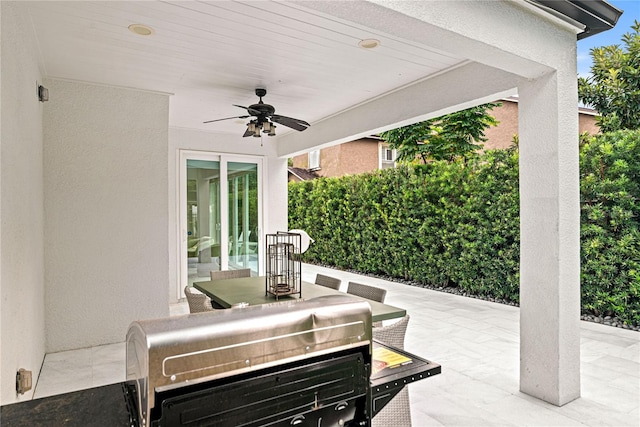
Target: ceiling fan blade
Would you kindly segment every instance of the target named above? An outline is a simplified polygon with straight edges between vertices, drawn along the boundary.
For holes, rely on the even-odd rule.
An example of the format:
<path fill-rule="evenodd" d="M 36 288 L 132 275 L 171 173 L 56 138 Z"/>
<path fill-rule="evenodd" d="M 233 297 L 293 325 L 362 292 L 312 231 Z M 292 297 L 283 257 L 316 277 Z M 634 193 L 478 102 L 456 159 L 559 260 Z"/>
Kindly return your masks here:
<path fill-rule="evenodd" d="M 224 118 L 207 121 L 203 122 L 204 123 L 209 123 L 226 120 L 235 119 L 244 119 L 252 116 L 250 116 L 244 115 L 246 116 L 237 116 Z"/>
<path fill-rule="evenodd" d="M 234 106 L 245 109 L 251 116 L 260 116 L 261 114 L 261 112 L 257 110 L 247 107 L 235 104 L 231 104 Z"/>
<path fill-rule="evenodd" d="M 253 131 L 249 131 L 248 127 L 247 129 L 243 135 L 243 137 L 249 137 L 254 135 L 254 132 Z"/>
<path fill-rule="evenodd" d="M 305 121 L 298 119 L 293 118 L 279 115 L 271 115 L 270 118 L 272 121 L 288 127 L 298 131 L 303 131 L 311 125 Z"/>

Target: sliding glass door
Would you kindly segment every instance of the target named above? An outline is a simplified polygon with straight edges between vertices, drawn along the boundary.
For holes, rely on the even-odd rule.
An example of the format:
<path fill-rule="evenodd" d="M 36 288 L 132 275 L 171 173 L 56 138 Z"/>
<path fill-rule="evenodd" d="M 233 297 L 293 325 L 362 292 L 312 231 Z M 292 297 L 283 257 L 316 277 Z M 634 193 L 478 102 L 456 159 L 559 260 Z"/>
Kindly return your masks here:
<path fill-rule="evenodd" d="M 179 185 L 180 215 L 180 261 L 181 281 L 179 289 L 194 282 L 210 280 L 210 271 L 245 268 L 250 268 L 255 276 L 260 272 L 260 236 L 262 212 L 261 207 L 261 159 L 235 157 L 198 152 L 181 151 L 180 156 L 180 181 Z"/>
<path fill-rule="evenodd" d="M 229 265 L 230 269 L 243 268 L 250 268 L 257 273 L 258 269 L 258 196 L 258 167 L 257 163 L 233 162 L 227 162 L 228 197 L 229 201 L 228 212 L 229 236 Z"/>

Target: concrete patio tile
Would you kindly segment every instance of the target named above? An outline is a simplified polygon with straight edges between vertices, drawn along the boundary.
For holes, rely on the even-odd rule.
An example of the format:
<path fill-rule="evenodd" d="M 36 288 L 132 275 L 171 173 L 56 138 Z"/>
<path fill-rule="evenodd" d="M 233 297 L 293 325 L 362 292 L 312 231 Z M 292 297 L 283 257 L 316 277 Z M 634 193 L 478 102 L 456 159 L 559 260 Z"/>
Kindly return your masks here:
<path fill-rule="evenodd" d="M 411 411 L 412 425 L 418 427 L 435 427 L 446 426 L 443 424 L 434 418 L 430 415 L 429 415 L 416 405 L 411 405 Z"/>
<path fill-rule="evenodd" d="M 636 413 L 635 419 L 631 414 L 625 414 L 587 398 L 583 397 L 571 402 L 560 408 L 556 407 L 551 407 L 551 411 L 560 412 L 568 417 L 576 420 L 576 425 L 580 424 L 595 426 L 638 426 L 638 417 Z"/>
<path fill-rule="evenodd" d="M 45 367 L 50 365 L 54 366 L 57 364 L 76 364 L 79 366 L 91 366 L 92 362 L 92 355 L 93 351 L 92 348 L 82 348 L 77 350 L 47 353 L 45 357 L 43 366 Z"/>
<path fill-rule="evenodd" d="M 622 350 L 618 356 L 621 358 L 632 361 L 636 363 L 640 364 L 640 341 L 633 345 L 626 347 Z"/>
<path fill-rule="evenodd" d="M 96 387 L 115 383 L 116 382 L 121 382 L 126 380 L 126 366 L 123 366 L 122 361 L 108 361 L 110 362 L 101 363 L 93 366 L 92 371 L 92 387 Z"/>
<path fill-rule="evenodd" d="M 86 348 L 70 351 L 51 353 L 46 355 L 34 391 L 34 398 L 40 398 L 48 396 L 92 387 L 92 348 Z"/>
<path fill-rule="evenodd" d="M 410 385 L 413 423 L 417 427 L 435 425 L 458 426 L 607 426 L 639 426 L 640 386 L 637 373 L 640 368 L 640 333 L 588 322 L 581 322 L 582 397 L 560 408 L 519 392 L 519 308 L 400 284 L 377 282 L 379 286 L 389 289 L 387 300 L 390 304 L 405 308 L 411 316 L 405 344 L 408 351 L 442 365 L 442 374 Z M 313 266 L 318 271 L 344 279 L 340 271 Z M 356 281 L 367 283 L 368 277 L 362 277 Z"/>
<path fill-rule="evenodd" d="M 628 420 L 630 424 L 628 425 L 633 426 L 639 426 L 640 424 L 640 407 L 636 407 L 630 411 L 626 414 L 625 420 Z M 618 414 L 614 414 L 615 417 Z"/>
<path fill-rule="evenodd" d="M 581 337 L 581 350 L 597 354 L 617 356 L 627 355 L 629 356 L 627 348 L 632 347 L 638 343 L 638 341 L 634 342 L 625 337 L 615 335 L 613 336 L 619 338 L 617 341 L 611 342 L 612 337 L 605 334 L 601 336 L 602 337 L 597 339 Z M 619 329 L 608 326 L 601 326 L 605 328 L 616 329 Z M 637 355 L 632 360 L 637 359 Z M 580 322 L 584 324 L 588 322 Z M 633 333 L 638 334 L 638 331 Z"/>
<path fill-rule="evenodd" d="M 94 366 L 104 363 L 122 360 L 126 353 L 126 344 L 123 342 L 119 343 L 104 345 L 92 348 L 92 355 L 91 355 Z"/>
<path fill-rule="evenodd" d="M 637 362 L 632 361 L 627 359 L 610 355 L 606 355 L 597 359 L 590 363 L 603 366 L 607 366 L 610 371 L 616 372 L 625 375 L 633 376 L 637 378 L 640 384 L 640 368 Z"/>
<path fill-rule="evenodd" d="M 608 345 L 600 347 L 603 349 L 613 349 L 624 348 L 639 343 L 638 332 L 604 325 L 591 322 L 581 321 L 581 338 L 588 342 L 595 342 Z M 610 333 L 615 330 L 614 334 Z"/>
<path fill-rule="evenodd" d="M 630 380 L 631 379 L 627 376 L 624 375 L 617 378 L 613 379 L 608 382 L 610 386 L 628 393 L 631 393 L 632 396 L 640 396 L 640 381 L 635 382 Z M 640 399 L 637 403 L 640 405 Z"/>
<path fill-rule="evenodd" d="M 603 405 L 625 413 L 635 410 L 639 407 L 640 403 L 638 399 L 638 389 L 634 391 L 631 387 L 625 386 L 626 390 L 622 388 L 613 386 L 610 379 L 606 377 L 601 378 L 597 378 L 587 375 L 582 375 L 581 397 L 586 400 L 591 401 L 597 404 Z M 627 384 L 638 383 L 637 379 L 632 380 Z"/>
<path fill-rule="evenodd" d="M 410 393 L 412 413 L 417 405 L 416 411 L 425 414 L 444 425 L 451 426 L 501 426 L 516 425 L 507 420 L 496 417 L 494 413 L 483 408 L 484 405 L 502 401 L 510 395 L 492 386 L 476 381 L 466 376 L 452 372 L 439 378 L 433 377 L 431 382 L 427 381 L 417 383 L 410 385 Z M 420 421 L 413 417 L 414 425 L 421 426 Z"/>
<path fill-rule="evenodd" d="M 517 393 L 502 400 L 483 407 L 486 410 L 496 413 L 499 417 L 519 426 L 572 426 L 581 425 L 580 421 L 565 414 L 557 412 L 555 406 L 529 396 L 523 393 Z"/>

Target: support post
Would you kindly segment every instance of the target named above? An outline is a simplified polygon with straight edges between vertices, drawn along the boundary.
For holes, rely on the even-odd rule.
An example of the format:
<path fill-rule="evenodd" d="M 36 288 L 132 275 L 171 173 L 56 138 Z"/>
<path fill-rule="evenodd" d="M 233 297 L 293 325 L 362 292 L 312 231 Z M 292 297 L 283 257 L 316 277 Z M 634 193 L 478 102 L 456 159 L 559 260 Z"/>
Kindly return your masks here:
<path fill-rule="evenodd" d="M 559 406 L 580 397 L 580 284 L 579 237 L 580 229 L 579 190 L 577 86 L 575 73 L 557 71 L 522 84 L 519 88 L 520 217 L 521 240 L 520 287 L 520 391 Z"/>

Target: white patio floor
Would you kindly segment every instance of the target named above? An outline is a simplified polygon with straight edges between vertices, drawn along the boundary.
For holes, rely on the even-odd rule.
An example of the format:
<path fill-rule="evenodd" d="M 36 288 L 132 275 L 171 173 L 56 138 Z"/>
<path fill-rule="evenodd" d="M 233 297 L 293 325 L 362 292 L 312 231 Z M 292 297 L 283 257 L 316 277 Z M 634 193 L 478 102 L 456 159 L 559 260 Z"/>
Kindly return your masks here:
<path fill-rule="evenodd" d="M 559 408 L 519 392 L 519 308 L 410 286 L 346 272 L 305 264 L 303 268 L 303 281 L 314 281 L 316 272 L 342 278 L 344 291 L 349 280 L 382 287 L 388 290 L 385 303 L 405 308 L 411 317 L 406 338 L 406 350 L 442 365 L 442 374 L 411 384 L 409 388 L 413 426 L 640 426 L 640 333 L 581 321 L 581 381 L 582 397 Z M 124 379 L 124 343 L 46 355 L 35 393 L 36 398 L 120 381 Z M 171 307 L 172 315 L 188 312 L 185 302 Z"/>

